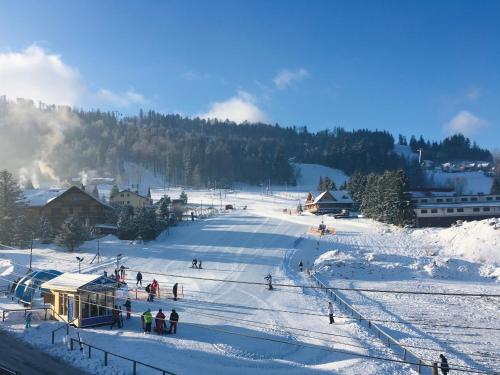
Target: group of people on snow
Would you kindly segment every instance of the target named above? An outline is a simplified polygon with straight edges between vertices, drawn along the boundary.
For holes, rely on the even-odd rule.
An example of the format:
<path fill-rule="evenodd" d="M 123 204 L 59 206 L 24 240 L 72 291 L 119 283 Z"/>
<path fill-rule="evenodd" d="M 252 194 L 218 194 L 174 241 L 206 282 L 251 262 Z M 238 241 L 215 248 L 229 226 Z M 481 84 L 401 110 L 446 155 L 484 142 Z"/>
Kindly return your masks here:
<path fill-rule="evenodd" d="M 199 261 L 197 258 L 195 258 L 192 260 L 192 264 L 191 268 L 195 268 L 202 269 L 202 262 L 201 258 Z"/>
<path fill-rule="evenodd" d="M 155 323 L 155 331 L 160 335 L 164 333 L 172 334 L 176 334 L 178 321 L 179 321 L 179 316 L 175 309 L 172 309 L 169 317 L 169 321 L 170 325 L 167 333 L 166 328 L 166 317 L 162 310 L 163 309 L 159 309 L 154 319 Z M 143 329 L 144 334 L 150 334 L 152 329 L 153 316 L 149 307 L 141 316 L 141 321 Z"/>

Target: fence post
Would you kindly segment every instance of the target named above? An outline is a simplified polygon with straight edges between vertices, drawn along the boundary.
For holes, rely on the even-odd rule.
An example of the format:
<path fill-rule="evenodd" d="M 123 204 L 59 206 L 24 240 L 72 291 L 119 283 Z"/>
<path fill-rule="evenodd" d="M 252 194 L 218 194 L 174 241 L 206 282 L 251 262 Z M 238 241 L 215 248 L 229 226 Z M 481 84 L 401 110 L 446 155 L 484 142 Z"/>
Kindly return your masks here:
<path fill-rule="evenodd" d="M 6 321 L 5 320 L 5 310 L 3 310 L 2 313 L 2 322 Z"/>
<path fill-rule="evenodd" d="M 91 347 L 89 344 L 88 357 L 91 358 Z"/>
<path fill-rule="evenodd" d="M 419 358 L 418 365 L 418 372 L 420 375 L 421 371 L 421 366 L 422 362 Z"/>
<path fill-rule="evenodd" d="M 432 371 L 432 375 L 438 375 L 438 370 L 437 363 L 435 362 L 433 362 Z"/>
<path fill-rule="evenodd" d="M 390 339 L 391 338 L 387 337 L 387 344 L 389 348 L 390 346 Z"/>
<path fill-rule="evenodd" d="M 368 324 L 368 328 L 372 329 L 371 328 L 371 322 L 369 319 Z"/>
<path fill-rule="evenodd" d="M 52 332 L 52 345 L 54 345 L 55 341 L 55 334 L 56 333 Z"/>
<path fill-rule="evenodd" d="M 403 357 L 403 361 L 406 361 L 407 353 L 406 347 L 404 350 Z"/>
<path fill-rule="evenodd" d="M 136 301 L 138 298 L 138 289 L 136 285 L 135 296 Z"/>
<path fill-rule="evenodd" d="M 104 354 L 104 366 L 107 366 L 108 364 L 108 352 L 105 351 Z"/>
<path fill-rule="evenodd" d="M 47 308 L 43 309 L 45 310 L 45 320 L 47 320 Z"/>
<path fill-rule="evenodd" d="M 72 352 L 73 348 L 73 338 L 70 338 L 70 349 Z"/>
<path fill-rule="evenodd" d="M 69 335 L 69 322 L 66 326 L 66 334 Z"/>
<path fill-rule="evenodd" d="M 132 371 L 133 375 L 136 375 L 136 361 L 133 361 L 133 373 Z"/>

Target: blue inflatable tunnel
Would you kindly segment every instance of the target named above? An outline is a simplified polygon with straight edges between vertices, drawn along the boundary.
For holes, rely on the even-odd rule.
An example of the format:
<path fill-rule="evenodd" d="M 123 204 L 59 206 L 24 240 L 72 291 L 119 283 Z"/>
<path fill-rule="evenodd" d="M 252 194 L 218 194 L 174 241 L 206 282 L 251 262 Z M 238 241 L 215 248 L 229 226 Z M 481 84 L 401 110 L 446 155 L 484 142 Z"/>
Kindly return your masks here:
<path fill-rule="evenodd" d="M 49 291 L 41 289 L 41 284 L 54 278 L 62 274 L 62 272 L 55 270 L 42 270 L 40 271 L 33 271 L 24 276 L 18 283 L 15 289 L 14 294 L 17 299 L 22 303 L 27 304 L 31 304 L 35 298 L 41 298 L 42 293 Z"/>

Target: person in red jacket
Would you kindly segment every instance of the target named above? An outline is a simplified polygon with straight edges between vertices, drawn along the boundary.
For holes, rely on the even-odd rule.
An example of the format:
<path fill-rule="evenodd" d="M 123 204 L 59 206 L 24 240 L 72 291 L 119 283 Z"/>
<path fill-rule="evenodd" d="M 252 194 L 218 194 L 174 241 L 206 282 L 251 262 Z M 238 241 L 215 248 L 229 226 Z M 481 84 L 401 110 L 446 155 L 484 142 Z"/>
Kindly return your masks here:
<path fill-rule="evenodd" d="M 154 278 L 151 284 L 151 293 L 155 296 L 156 296 L 158 292 L 158 298 L 159 296 L 159 285 L 158 283 Z"/>
<path fill-rule="evenodd" d="M 165 316 L 161 309 L 160 308 L 155 318 L 155 328 L 159 335 L 163 334 L 165 323 Z"/>

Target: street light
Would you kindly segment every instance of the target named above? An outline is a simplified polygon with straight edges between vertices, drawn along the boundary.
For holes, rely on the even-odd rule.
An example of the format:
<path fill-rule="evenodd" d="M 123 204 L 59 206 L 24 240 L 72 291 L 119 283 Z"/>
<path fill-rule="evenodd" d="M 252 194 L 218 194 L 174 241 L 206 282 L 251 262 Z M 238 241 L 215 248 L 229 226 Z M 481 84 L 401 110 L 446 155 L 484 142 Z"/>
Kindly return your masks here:
<path fill-rule="evenodd" d="M 78 262 L 79 269 L 78 273 L 80 273 L 81 269 L 81 261 L 82 263 L 84 259 L 85 258 L 76 256 L 76 258 Z"/>
<path fill-rule="evenodd" d="M 119 261 L 122 257 L 122 254 L 120 253 L 116 255 L 116 268 L 119 269 Z"/>

